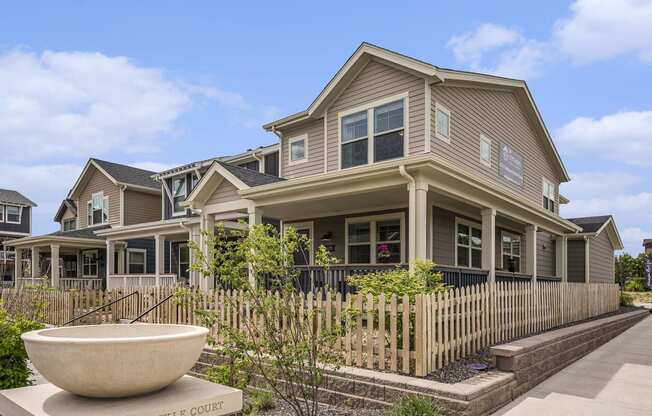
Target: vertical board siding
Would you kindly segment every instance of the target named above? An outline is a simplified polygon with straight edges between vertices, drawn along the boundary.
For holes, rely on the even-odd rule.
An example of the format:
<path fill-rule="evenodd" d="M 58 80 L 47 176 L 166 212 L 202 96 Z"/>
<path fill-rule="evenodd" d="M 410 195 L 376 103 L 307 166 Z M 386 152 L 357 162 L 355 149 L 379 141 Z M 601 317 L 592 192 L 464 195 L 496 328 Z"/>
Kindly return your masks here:
<path fill-rule="evenodd" d="M 80 194 L 77 204 L 80 228 L 85 228 L 88 224 L 87 204 L 91 199 L 93 193 L 103 191 L 104 195 L 109 197 L 109 225 L 116 226 L 120 224 L 120 189 L 115 185 L 102 173 L 93 166 L 89 167 L 89 176 L 85 186 Z M 157 202 L 160 206 L 160 201 Z"/>
<path fill-rule="evenodd" d="M 546 232 L 537 232 L 537 275 L 550 277 L 557 276 L 556 269 L 556 242 L 554 237 L 550 234 Z"/>
<path fill-rule="evenodd" d="M 324 172 L 324 121 L 322 119 L 312 121 L 305 125 L 283 131 L 283 138 L 281 145 L 282 176 L 287 179 L 313 175 Z M 307 161 L 299 164 L 289 165 L 289 157 L 288 140 L 305 134 L 307 135 L 308 157 Z"/>
<path fill-rule="evenodd" d="M 523 110 L 519 101 L 513 92 L 508 91 L 461 87 L 448 87 L 440 85 L 432 85 L 432 111 L 435 112 L 435 103 L 439 103 L 451 111 L 451 140 L 450 144 L 435 137 L 436 116 L 433 112 L 432 125 L 431 152 L 448 160 L 470 173 L 506 186 L 538 206 L 542 206 L 542 176 L 556 184 L 558 200 L 558 186 L 560 179 L 553 164 L 553 160 L 544 148 L 543 138 L 537 137 L 530 120 Z M 524 163 L 523 185 L 519 186 L 503 178 L 499 173 L 499 151 L 501 143 L 507 144 L 522 155 Z M 483 165 L 479 160 L 480 144 L 480 133 L 491 139 L 492 154 L 490 167 Z"/>
<path fill-rule="evenodd" d="M 129 225 L 157 221 L 161 219 L 161 194 L 152 194 L 128 190 L 125 190 L 123 194 L 124 198 L 124 225 Z"/>
<path fill-rule="evenodd" d="M 487 283 L 434 294 L 418 294 L 412 300 L 406 295 L 398 299 L 396 295 L 381 294 L 376 299 L 371 295 L 314 294 L 294 293 L 291 313 L 267 315 L 279 332 L 289 330 L 289 324 L 299 324 L 317 337 L 324 329 L 337 328 L 340 335 L 332 345 L 333 351 L 340 353 L 345 365 L 423 376 L 489 346 L 615 311 L 619 308 L 619 287 L 614 284 L 537 283 Z M 27 289 L 0 288 L 0 301 L 7 305 L 10 314 L 34 315 L 32 306 L 36 300 L 44 305 L 43 321 L 48 324 L 59 325 L 113 299 L 136 292 L 131 296 L 72 324 L 100 324 L 137 316 L 178 289 L 174 287 L 140 287 L 108 290 L 42 291 Z M 241 292 L 220 290 L 203 292 L 195 288 L 153 310 L 142 318 L 141 322 L 152 323 L 198 324 L 202 321 L 198 315 L 211 310 L 216 318 L 210 330 L 218 343 L 222 342 L 221 328 L 230 328 L 252 337 L 246 323 L 261 322 L 264 318 L 256 313 Z M 268 292 L 262 296 L 276 303 L 281 301 L 279 294 Z"/>
<path fill-rule="evenodd" d="M 211 196 L 207 199 L 206 205 L 209 205 L 222 203 L 240 199 L 237 187 L 230 182 L 224 179 Z"/>
<path fill-rule="evenodd" d="M 582 239 L 577 240 L 573 239 L 574 240 L 568 240 L 567 245 L 568 252 L 567 255 L 567 273 L 569 282 L 585 282 L 585 241 Z"/>
<path fill-rule="evenodd" d="M 328 172 L 340 169 L 339 162 L 338 113 L 353 108 L 401 93 L 408 92 L 409 121 L 408 126 L 408 149 L 406 153 L 410 155 L 424 152 L 425 148 L 424 102 L 425 96 L 423 79 L 417 77 L 411 74 L 378 62 L 372 61 L 366 66 L 333 103 L 327 111 L 327 136 Z"/>
<path fill-rule="evenodd" d="M 608 232 L 605 230 L 590 240 L 589 257 L 590 262 L 589 277 L 591 283 L 613 283 L 615 278 L 614 248 L 608 236 Z"/>

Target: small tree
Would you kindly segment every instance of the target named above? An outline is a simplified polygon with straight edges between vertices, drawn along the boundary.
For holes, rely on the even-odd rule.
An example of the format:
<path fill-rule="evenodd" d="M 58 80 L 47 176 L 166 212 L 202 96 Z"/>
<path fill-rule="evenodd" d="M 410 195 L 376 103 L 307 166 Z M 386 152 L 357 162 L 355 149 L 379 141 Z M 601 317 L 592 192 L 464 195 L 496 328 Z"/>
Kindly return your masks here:
<path fill-rule="evenodd" d="M 30 377 L 32 373 L 27 364 L 28 357 L 21 336 L 22 333 L 33 330 L 42 328 L 42 325 L 19 314 L 11 316 L 0 301 L 0 389 L 6 389 L 22 387 L 31 384 Z"/>
<path fill-rule="evenodd" d="M 302 297 L 296 291 L 299 272 L 294 266 L 294 256 L 298 253 L 307 258 L 306 248 L 311 246 L 309 240 L 290 228 L 282 235 L 271 225 L 253 225 L 248 232 L 227 230 L 219 226 L 214 234 L 203 234 L 206 249 L 190 242 L 194 260 L 190 268 L 206 278 L 217 278 L 217 287 L 237 290 L 252 314 L 243 320 L 243 329 L 238 330 L 227 325 L 218 325 L 216 336 L 209 336 L 209 343 L 225 353 L 229 364 L 211 372 L 222 380 L 243 380 L 233 372 L 251 372 L 261 377 L 267 387 L 292 408 L 296 415 L 316 415 L 318 411 L 317 399 L 326 368 L 337 368 L 341 359 L 334 347 L 339 331 L 337 321 L 329 332 L 316 323 L 324 317 L 318 308 L 305 308 Z M 335 261 L 324 248 L 320 247 L 315 254 L 315 264 L 326 269 Z M 213 327 L 220 319 L 213 310 L 204 310 L 199 314 L 205 327 Z M 226 307 L 233 307 L 237 302 L 235 296 L 224 296 Z M 310 295 L 307 302 L 313 302 Z"/>

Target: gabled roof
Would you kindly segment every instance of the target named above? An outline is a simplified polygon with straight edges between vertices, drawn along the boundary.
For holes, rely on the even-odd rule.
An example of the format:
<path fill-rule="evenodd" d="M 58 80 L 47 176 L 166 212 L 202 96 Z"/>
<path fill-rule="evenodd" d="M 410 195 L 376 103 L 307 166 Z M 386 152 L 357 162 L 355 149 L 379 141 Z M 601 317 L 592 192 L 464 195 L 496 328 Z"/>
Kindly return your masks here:
<path fill-rule="evenodd" d="M 4 189 L 0 189 L 0 203 L 14 204 L 24 206 L 35 207 L 38 205 L 30 200 L 20 193 L 14 190 Z"/>
<path fill-rule="evenodd" d="M 47 234 L 47 236 L 61 237 L 78 238 L 84 238 L 102 240 L 106 238 L 95 234 L 95 230 L 96 231 L 102 230 L 110 228 L 110 225 L 100 226 L 102 227 L 85 228 L 76 230 L 66 231 L 58 231 L 51 233 Z"/>
<path fill-rule="evenodd" d="M 285 179 L 276 176 L 258 172 L 250 169 L 245 168 L 221 161 L 215 161 L 232 174 L 243 182 L 249 187 L 254 187 L 282 181 Z"/>
<path fill-rule="evenodd" d="M 539 134 L 544 138 L 549 151 L 556 164 L 563 181 L 570 181 L 569 176 L 542 118 L 525 81 L 497 76 L 442 68 L 369 43 L 363 42 L 332 78 L 306 110 L 291 115 L 266 124 L 262 127 L 268 131 L 275 131 L 280 128 L 311 119 L 320 119 L 328 107 L 350 83 L 365 66 L 372 60 L 400 68 L 425 79 L 430 83 L 461 83 L 475 85 L 497 86 L 515 90 L 527 105 L 527 109 L 532 116 Z"/>
<path fill-rule="evenodd" d="M 73 187 L 69 192 L 68 197 L 72 197 L 76 192 L 91 167 L 94 167 L 108 178 L 111 182 L 117 186 L 123 186 L 135 188 L 143 191 L 160 193 L 160 186 L 153 178 L 155 172 L 93 158 L 90 158 L 84 168 Z"/>
<path fill-rule="evenodd" d="M 652 245 L 652 239 L 644 239 L 643 242 L 643 246 L 645 246 Z"/>
<path fill-rule="evenodd" d="M 583 228 L 581 234 L 586 234 L 596 236 L 602 233 L 603 231 L 608 230 L 608 235 L 615 249 L 622 250 L 624 247 L 613 217 L 614 216 L 608 215 L 603 216 L 597 216 L 574 218 L 569 218 L 568 220 Z"/>
<path fill-rule="evenodd" d="M 68 198 L 63 200 L 56 214 L 55 213 L 54 221 L 57 222 L 61 221 L 61 219 L 67 209 L 71 211 L 75 216 L 77 213 L 77 208 L 74 200 Z"/>

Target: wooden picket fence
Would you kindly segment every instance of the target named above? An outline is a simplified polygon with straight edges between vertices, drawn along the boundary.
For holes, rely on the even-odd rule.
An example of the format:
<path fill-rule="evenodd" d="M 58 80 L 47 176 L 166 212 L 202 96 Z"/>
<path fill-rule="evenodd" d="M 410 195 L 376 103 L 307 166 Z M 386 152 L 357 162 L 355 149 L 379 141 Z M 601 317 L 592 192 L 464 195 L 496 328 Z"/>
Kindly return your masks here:
<path fill-rule="evenodd" d="M 428 295 L 418 295 L 411 302 L 408 297 L 384 296 L 343 295 L 339 293 L 313 294 L 296 293 L 303 316 L 313 316 L 316 331 L 338 329 L 341 335 L 333 347 L 342 353 L 345 365 L 422 376 L 486 347 L 614 311 L 619 308 L 618 285 L 608 284 L 559 283 L 549 282 L 502 282 L 481 284 Z M 20 312 L 36 299 L 45 303 L 43 322 L 57 325 L 128 294 L 137 293 L 73 324 L 102 323 L 134 318 L 174 293 L 175 287 L 117 289 L 110 291 L 57 291 L 37 292 L 26 289 L 0 289 L 0 298 L 9 311 Z M 199 324 L 198 310 L 212 310 L 218 318 L 212 331 L 219 339 L 220 327 L 226 326 L 241 330 L 256 317 L 242 293 L 222 290 L 205 292 L 191 290 L 188 296 L 174 296 L 144 316 L 142 322 L 159 323 Z M 286 325 L 286 318 L 278 325 Z M 278 300 L 278 294 L 269 293 Z"/>

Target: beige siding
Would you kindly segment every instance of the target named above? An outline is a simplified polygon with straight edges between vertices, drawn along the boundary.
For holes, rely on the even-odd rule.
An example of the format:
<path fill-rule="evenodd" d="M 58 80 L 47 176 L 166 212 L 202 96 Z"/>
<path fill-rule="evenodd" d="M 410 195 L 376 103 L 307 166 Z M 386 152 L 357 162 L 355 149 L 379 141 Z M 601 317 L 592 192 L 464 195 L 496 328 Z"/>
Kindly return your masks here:
<path fill-rule="evenodd" d="M 432 126 L 431 151 L 449 160 L 470 173 L 505 185 L 538 205 L 542 205 L 542 177 L 546 178 L 555 184 L 558 193 L 559 178 L 554 168 L 553 162 L 544 149 L 543 138 L 537 137 L 530 120 L 526 115 L 514 93 L 509 91 L 436 85 L 432 87 Z M 524 182 L 521 187 L 503 178 L 499 173 L 499 149 L 503 142 L 522 155 L 524 163 Z M 450 144 L 435 137 L 435 103 L 442 105 L 451 112 L 451 140 Z M 490 168 L 482 164 L 479 158 L 481 133 L 491 139 L 492 151 L 492 162 Z"/>
<path fill-rule="evenodd" d="M 424 80 L 408 73 L 380 63 L 371 61 L 358 75 L 330 107 L 327 112 L 328 146 L 327 145 L 328 170 L 331 171 L 339 169 L 338 113 L 344 111 L 391 96 L 408 92 L 408 107 L 409 111 L 408 134 L 408 154 L 415 154 L 424 152 L 424 130 L 425 87 Z"/>
<path fill-rule="evenodd" d="M 324 172 L 324 123 L 323 118 L 298 127 L 283 131 L 283 137 L 281 149 L 282 171 L 282 176 L 286 178 L 294 178 L 312 175 Z M 307 135 L 308 145 L 308 157 L 307 161 L 299 164 L 289 165 L 289 157 L 288 140 L 305 134 Z"/>
<path fill-rule="evenodd" d="M 161 219 L 161 194 L 151 194 L 140 192 L 125 190 L 124 193 L 124 224 L 127 225 L 157 221 Z"/>
<path fill-rule="evenodd" d="M 589 253 L 589 278 L 591 283 L 604 282 L 613 283 L 615 278 L 614 263 L 614 249 L 609 238 L 606 230 L 590 240 Z"/>
<path fill-rule="evenodd" d="M 238 189 L 230 182 L 224 179 L 221 184 L 217 188 L 213 194 L 208 198 L 206 205 L 218 204 L 235 200 L 239 199 Z"/>
<path fill-rule="evenodd" d="M 545 232 L 539 232 L 537 235 L 537 276 L 553 277 L 557 276 L 556 271 L 556 246 L 554 237 L 550 234 Z"/>
<path fill-rule="evenodd" d="M 436 264 L 453 266 L 456 262 L 455 253 L 455 213 L 438 207 L 434 207 L 433 212 L 433 224 L 434 228 L 433 233 L 433 243 L 434 253 L 433 260 Z"/>
<path fill-rule="evenodd" d="M 572 240 L 568 240 L 567 246 L 568 250 L 567 255 L 567 273 L 569 282 L 585 282 L 585 241 L 582 239 L 574 239 Z"/>
<path fill-rule="evenodd" d="M 110 181 L 105 175 L 98 171 L 94 166 L 89 167 L 88 178 L 78 200 L 78 206 L 79 222 L 80 228 L 87 227 L 87 204 L 91 199 L 93 193 L 102 191 L 105 197 L 108 196 L 109 200 L 109 223 L 113 226 L 119 225 L 120 221 L 120 193 L 119 188 Z M 160 200 L 157 202 L 160 204 Z"/>

